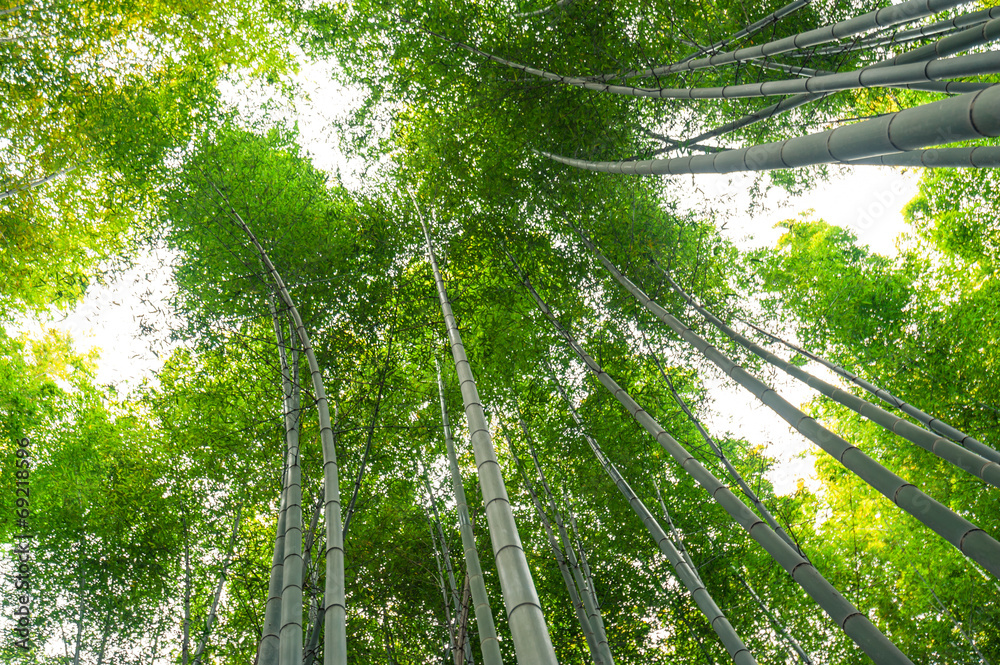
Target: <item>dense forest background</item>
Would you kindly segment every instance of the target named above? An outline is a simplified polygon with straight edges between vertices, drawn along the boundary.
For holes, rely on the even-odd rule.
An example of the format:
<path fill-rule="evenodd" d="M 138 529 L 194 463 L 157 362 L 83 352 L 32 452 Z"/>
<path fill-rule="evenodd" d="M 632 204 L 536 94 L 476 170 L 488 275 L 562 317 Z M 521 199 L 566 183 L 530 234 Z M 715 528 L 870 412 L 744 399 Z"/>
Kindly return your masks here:
<path fill-rule="evenodd" d="M 282 497 L 289 475 L 284 395 L 299 398 L 304 627 L 308 639 L 322 616 L 327 577 L 321 432 L 305 349 L 290 327 L 263 249 L 297 305 L 329 398 L 343 512 L 348 663 L 451 663 L 454 632 L 468 632 L 472 660 L 480 662 L 480 626 L 473 611 L 454 611 L 467 575 L 439 405 L 438 365 L 503 658 L 515 662 L 460 391 L 421 225 L 427 224 L 493 438 L 524 551 L 559 663 L 590 663 L 590 653 L 543 522 L 566 521 L 564 555 L 581 557 L 617 663 L 719 663 L 730 656 L 590 447 L 595 442 L 689 559 L 713 599 L 760 662 L 866 663 L 871 661 L 587 371 L 527 288 L 608 374 L 706 467 L 725 481 L 730 462 L 808 560 L 916 664 L 1000 662 L 1000 584 L 990 573 L 815 447 L 816 482 L 776 495 L 767 442 L 698 427 L 735 407 L 709 399 L 707 384 L 736 384 L 659 322 L 605 270 L 591 244 L 669 313 L 768 383 L 779 373 L 696 314 L 670 281 L 768 350 L 861 396 L 863 391 L 747 324 L 799 344 L 994 447 L 1000 446 L 1000 180 L 995 169 L 926 169 L 904 212 L 909 231 L 892 258 L 876 254 L 820 211 L 785 222 L 777 245 L 751 250 L 722 233 L 728 214 L 753 217 L 770 190 L 801 196 L 829 176 L 823 165 L 753 174 L 736 184 L 726 176 L 640 176 L 583 171 L 552 161 L 543 152 L 588 160 L 637 159 L 692 149 L 688 139 L 768 106 L 770 98 L 702 101 L 606 95 L 533 75 L 504 61 L 580 76 L 652 67 L 723 39 L 782 6 L 780 2 L 581 0 L 554 5 L 439 0 L 302 3 L 279 0 L 39 0 L 0 10 L 0 430 L 3 582 L 0 660 L 67 665 L 257 664 Z M 120 388 L 96 380 L 96 359 L 63 333 L 22 334 L 31 322 L 73 309 L 90 290 L 151 267 L 153 256 L 172 273 L 166 300 L 151 297 L 144 329 L 163 354 L 160 366 L 142 385 Z M 1000 537 L 999 491 L 829 399 L 817 397 L 802 407 L 821 423 L 994 538 Z M 707 151 L 765 143 L 855 122 L 946 98 L 932 89 L 872 88 L 844 92 L 707 141 Z M 343 155 L 361 168 L 352 175 L 318 169 L 292 111 L 306 104 L 294 73 L 317 65 L 332 72 L 331 84 L 354 100 L 330 131 Z M 774 40 L 876 9 L 880 3 L 815 0 L 746 41 Z M 897 45 L 863 38 L 850 49 L 817 49 L 796 65 L 841 72 L 883 60 Z M 16 645 L 15 543 L 30 530 L 31 649 Z M 691 87 L 779 80 L 787 71 L 750 65 L 681 73 Z M 30 518 L 19 524 L 16 486 L 30 482 Z M 929 17 L 928 23 L 992 7 L 976 1 Z M 735 212 L 721 201 L 737 186 L 749 207 Z M 28 438 L 30 467 L 17 466 L 20 441 Z M 305 660 L 324 657 L 323 639 Z M 960 81 L 996 83 L 993 74 Z"/>

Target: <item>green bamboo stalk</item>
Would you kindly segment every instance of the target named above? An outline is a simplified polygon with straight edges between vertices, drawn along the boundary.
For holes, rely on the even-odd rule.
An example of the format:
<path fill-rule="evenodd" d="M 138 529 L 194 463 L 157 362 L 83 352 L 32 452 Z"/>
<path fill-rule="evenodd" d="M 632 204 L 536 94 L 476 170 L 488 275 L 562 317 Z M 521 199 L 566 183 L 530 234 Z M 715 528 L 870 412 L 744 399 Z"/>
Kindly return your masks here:
<path fill-rule="evenodd" d="M 320 369 L 301 317 L 282 279 L 265 251 L 255 236 L 222 192 L 213 183 L 213 187 L 227 206 L 233 218 L 248 237 L 260 256 L 279 296 L 288 309 L 294 323 L 301 345 L 301 351 L 305 353 L 310 370 L 315 402 L 317 407 L 324 464 L 325 519 L 327 531 L 325 608 L 325 636 L 324 665 L 346 665 L 347 659 L 344 566 L 340 494 L 334 437 L 330 419 L 329 405 Z M 301 635 L 297 648 L 299 660 L 302 656 Z"/>
<path fill-rule="evenodd" d="M 670 378 L 666 373 L 659 359 L 650 353 L 662 377 L 665 381 L 675 401 L 681 408 L 689 420 L 696 428 L 702 438 L 721 462 L 729 475 L 758 512 L 778 535 L 785 539 L 788 544 L 804 555 L 800 548 L 790 537 L 782 525 L 777 521 L 740 473 L 732 464 L 721 448 L 709 434 L 700 421 L 689 408 L 685 401 L 679 394 Z"/>
<path fill-rule="evenodd" d="M 596 645 L 604 662 L 613 665 L 614 659 L 609 646 L 606 630 L 592 585 L 588 585 L 587 580 L 590 576 L 589 570 L 585 578 L 559 511 L 555 503 L 553 494 L 546 480 L 533 445 L 531 436 L 524 419 L 519 417 L 519 424 L 525 436 L 534 465 L 547 498 L 559 531 L 563 546 L 569 559 L 570 568 L 572 572 L 576 583 L 583 595 L 584 606 L 595 634 Z"/>
<path fill-rule="evenodd" d="M 428 230 L 414 198 L 424 235 L 457 372 L 459 377 L 470 435 L 476 461 L 497 568 L 511 632 L 519 665 L 531 665 L 536 664 L 557 665 L 557 661 L 534 584 L 519 537 L 488 426 L 476 386 L 433 250 Z"/>
<path fill-rule="evenodd" d="M 968 473 L 1000 489 L 1000 464 L 990 461 L 944 437 L 938 436 L 931 432 L 892 414 L 882 408 L 822 380 L 766 350 L 727 325 L 706 308 L 698 303 L 673 280 L 670 275 L 663 271 L 664 276 L 672 288 L 696 311 L 708 322 L 732 340 L 762 359 L 824 395 L 893 433 L 902 437 Z"/>
<path fill-rule="evenodd" d="M 449 585 L 452 608 L 452 612 L 457 620 L 460 613 L 461 603 L 449 549 L 445 536 L 439 512 L 437 508 L 436 501 L 429 479 L 428 471 L 423 467 L 423 477 L 425 486 L 433 515 L 441 550 L 441 555 L 443 559 Z M 453 654 L 456 660 L 456 665 L 461 665 L 464 652 L 457 643 L 457 634 L 452 629 L 452 638 L 455 649 Z M 449 618 L 449 626 L 453 625 Z"/>
<path fill-rule="evenodd" d="M 592 171 L 644 175 L 670 175 L 694 173 L 724 173 L 792 168 L 825 163 L 850 161 L 964 140 L 1000 136 L 1000 85 L 994 85 L 984 91 L 971 93 L 893 113 L 871 120 L 791 139 L 705 155 L 667 159 L 601 162 L 568 158 L 541 151 L 537 153 L 560 163 Z"/>
<path fill-rule="evenodd" d="M 612 480 L 642 522 L 662 553 L 667 557 L 679 579 L 691 595 L 696 605 L 706 617 L 736 665 L 755 664 L 756 660 L 709 593 L 696 571 L 680 553 L 644 504 L 621 475 L 615 466 L 604 454 L 599 445 L 589 434 L 558 379 L 552 374 L 552 380 L 563 398 L 581 434 L 585 439 L 604 470 Z"/>
<path fill-rule="evenodd" d="M 293 385 L 290 367 L 286 353 L 286 342 L 282 329 L 276 317 L 272 317 L 278 345 L 282 383 L 284 419 L 288 460 L 287 469 L 284 547 L 282 570 L 281 616 L 278 651 L 280 665 L 301 665 L 302 651 L 302 581 L 303 577 L 302 548 L 301 469 L 299 462 L 299 433 L 300 413 L 299 392 Z"/>
<path fill-rule="evenodd" d="M 549 541 L 550 547 L 565 585 L 586 640 L 591 658 L 595 665 L 605 665 L 602 650 L 598 647 L 597 636 L 578 589 L 579 581 L 574 581 L 562 549 L 557 541 L 548 518 L 537 495 L 532 482 L 529 478 L 517 453 L 514 445 L 508 433 L 504 432 L 511 454 L 514 459 L 524 484 L 530 495 L 537 514 Z"/>
<path fill-rule="evenodd" d="M 437 359 L 435 359 L 439 396 L 441 408 L 443 429 L 460 527 L 467 573 L 471 590 L 479 633 L 481 652 L 485 665 L 503 665 L 492 612 L 486 590 L 468 509 L 464 486 L 459 468 L 446 406 L 443 381 Z"/>
<path fill-rule="evenodd" d="M 667 453 L 707 491 L 753 539 L 757 541 L 827 613 L 841 629 L 879 665 L 912 665 L 911 661 L 871 623 L 869 619 L 848 601 L 816 570 L 814 566 L 779 536 L 668 433 L 617 384 L 559 323 L 552 311 L 536 292 L 515 262 L 521 280 L 544 315 L 597 379 L 661 445 Z"/>
<path fill-rule="evenodd" d="M 446 587 L 438 539 L 434 531 L 434 527 L 430 514 L 425 509 L 427 522 L 430 533 L 434 557 L 437 566 L 439 587 L 442 595 L 442 599 L 445 616 L 445 628 L 448 635 L 448 645 L 455 665 L 461 665 L 462 656 L 456 647 L 457 643 L 456 636 L 451 614 L 451 603 L 449 599 L 449 594 Z"/>
<path fill-rule="evenodd" d="M 260 665 L 278 665 L 278 649 L 280 622 L 282 567 L 284 552 L 285 504 L 284 479 L 279 504 L 278 518 L 275 535 L 275 543 L 262 631 L 262 635 L 258 648 L 256 663 Z"/>
<path fill-rule="evenodd" d="M 995 576 L 1000 577 L 1000 544 L 987 533 L 879 464 L 859 450 L 825 428 L 781 397 L 778 393 L 750 374 L 653 301 L 624 275 L 581 233 L 581 239 L 617 281 L 636 298 L 638 302 L 669 327 L 685 341 L 787 422 L 864 481 L 934 531 L 964 554 L 981 565 Z M 1000 119 L 1000 107 L 996 111 Z"/>
<path fill-rule="evenodd" d="M 881 389 L 839 366 L 819 356 L 786 341 L 750 323 L 742 322 L 772 340 L 782 344 L 803 356 L 819 363 L 892 406 L 910 415 L 929 428 L 961 444 L 985 458 L 1000 463 L 1000 453 L 961 431 L 911 405 L 885 390 Z"/>

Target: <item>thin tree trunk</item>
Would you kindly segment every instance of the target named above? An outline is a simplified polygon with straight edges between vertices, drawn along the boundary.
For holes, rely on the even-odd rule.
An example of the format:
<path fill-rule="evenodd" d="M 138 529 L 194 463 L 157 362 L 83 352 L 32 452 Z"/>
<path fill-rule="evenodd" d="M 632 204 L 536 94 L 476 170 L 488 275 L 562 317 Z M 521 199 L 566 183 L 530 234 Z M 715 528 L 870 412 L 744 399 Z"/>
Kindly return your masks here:
<path fill-rule="evenodd" d="M 74 165 L 76 166 L 66 167 L 50 174 L 27 182 L 4 191 L 0 191 L 0 200 L 13 196 L 21 192 L 31 190 L 68 174 L 78 169 L 81 165 Z M 83 163 L 90 163 L 90 159 Z"/>
<path fill-rule="evenodd" d="M 975 653 L 980 660 L 985 665 L 991 665 L 987 659 L 981 652 L 973 639 L 968 635 L 959 622 L 957 618 L 945 604 L 941 600 L 918 568 L 917 574 L 931 593 L 936 603 L 943 612 L 948 615 L 952 621 L 955 628 Z"/>
<path fill-rule="evenodd" d="M 814 360 L 878 398 L 913 417 L 929 428 L 961 444 L 981 456 L 994 462 L 1000 462 L 1000 453 L 972 437 L 896 397 L 892 393 L 879 388 L 837 365 L 819 356 L 786 341 L 750 323 L 742 322 L 768 338 L 783 345 L 809 359 Z"/>
<path fill-rule="evenodd" d="M 529 431 L 525 422 L 519 416 L 519 423 L 525 436 L 535 468 L 547 497 L 562 540 L 563 546 L 569 559 L 570 567 L 583 598 L 589 619 L 594 631 L 598 649 L 601 655 L 601 659 L 610 665 L 613 665 L 614 661 L 608 642 L 606 631 L 603 620 L 592 585 L 588 585 L 577 558 L 550 488 L 548 485 L 536 454 Z M 588 572 L 586 577 L 591 577 Z"/>
<path fill-rule="evenodd" d="M 557 661 L 532 577 L 519 537 L 489 429 L 470 367 L 432 247 L 429 232 L 421 217 L 425 240 L 463 396 L 471 441 L 475 455 L 491 538 L 511 632 L 519 665 L 547 664 L 556 665 Z"/>
<path fill-rule="evenodd" d="M 515 264 L 523 282 L 543 313 L 598 380 L 661 445 L 667 453 L 709 493 L 753 539 L 757 541 L 828 614 L 841 629 L 853 640 L 879 665 L 912 664 L 910 660 L 871 623 L 869 619 L 843 597 L 813 566 L 791 547 L 673 438 L 612 379 L 593 358 L 589 356 L 558 322 L 554 315 Z"/>
<path fill-rule="evenodd" d="M 454 665 L 462 665 L 462 656 L 457 647 L 457 637 L 451 613 L 451 603 L 445 581 L 441 556 L 431 517 L 428 510 L 426 516 L 432 544 L 434 557 L 438 572 L 438 579 L 445 616 L 445 627 L 448 637 L 449 648 Z"/>
<path fill-rule="evenodd" d="M 587 432 L 571 401 L 561 385 L 553 374 L 552 378 L 578 428 L 580 434 L 584 437 L 601 466 L 615 484 L 643 524 L 654 541 L 673 567 L 678 578 L 689 592 L 696 605 L 709 622 L 736 665 L 758 663 L 704 585 L 700 577 L 679 552 L 652 515 L 618 471 L 614 464 L 606 457 L 598 444 Z"/>
<path fill-rule="evenodd" d="M 200 665 L 203 654 L 213 627 L 222 591 L 227 577 L 228 569 L 232 559 L 239 528 L 242 506 L 238 506 L 235 517 L 233 531 L 220 573 L 217 586 L 206 622 L 203 635 L 192 659 L 193 665 Z"/>
<path fill-rule="evenodd" d="M 102 637 L 97 658 L 96 665 L 103 665 L 104 658 L 106 651 L 107 642 L 110 635 L 111 609 L 109 606 L 101 631 Z"/>
<path fill-rule="evenodd" d="M 604 665 L 603 651 L 598 646 L 597 637 L 594 627 L 581 598 L 580 593 L 586 594 L 586 590 L 581 587 L 578 592 L 579 581 L 575 582 L 571 574 L 562 550 L 559 545 L 553 532 L 551 525 L 533 486 L 518 456 L 513 443 L 509 435 L 505 433 L 508 445 L 524 484 L 530 495 L 537 514 L 549 541 L 550 547 L 557 564 L 587 643 L 591 658 L 596 665 Z"/>
<path fill-rule="evenodd" d="M 700 579 L 700 573 L 684 543 L 679 532 L 676 527 L 666 506 L 655 477 L 653 481 L 655 491 L 666 521 L 673 537 L 674 542 L 679 552 Z"/>
<path fill-rule="evenodd" d="M 443 381 L 437 359 L 435 361 L 443 428 L 457 509 L 468 578 L 474 605 L 484 665 L 503 665 L 493 617 L 484 583 L 482 571 L 468 510 L 463 481 L 459 469 L 446 406 Z"/>
<path fill-rule="evenodd" d="M 793 655 L 804 665 L 812 665 L 812 661 L 810 657 L 804 650 L 798 642 L 789 632 L 783 622 L 779 619 L 775 613 L 754 590 L 745 577 L 731 563 L 730 566 L 735 575 L 751 595 L 763 612 L 768 618 L 774 629 L 786 643 L 791 650 Z"/>
<path fill-rule="evenodd" d="M 677 391 L 672 381 L 665 371 L 659 358 L 650 353 L 662 377 L 665 381 L 674 399 L 690 421 L 696 428 L 702 438 L 722 463 L 728 474 L 773 530 L 804 556 L 805 556 L 798 544 L 793 541 L 782 525 L 778 522 L 710 435 L 699 420 L 688 407 L 686 403 Z"/>
<path fill-rule="evenodd" d="M 842 465 L 927 526 L 996 576 L 1000 578 L 1000 544 L 984 531 L 891 472 L 859 450 L 825 428 L 781 397 L 778 393 L 750 374 L 653 301 L 633 283 L 623 276 L 611 262 L 581 233 L 580 237 L 617 281 L 636 298 L 638 302 L 669 327 L 690 346 L 695 349 L 801 433 L 837 460 Z"/>
<path fill-rule="evenodd" d="M 183 604 L 184 612 L 182 632 L 181 665 L 187 665 L 189 658 L 189 647 L 191 616 L 191 611 L 190 607 L 192 590 L 192 585 L 190 561 L 190 547 L 188 527 L 186 517 L 182 517 L 182 525 L 184 532 L 185 587 Z"/>
<path fill-rule="evenodd" d="M 390 334 L 386 351 L 386 356 L 380 374 L 378 391 L 374 410 L 368 430 L 366 443 L 358 474 L 351 497 L 346 510 L 342 532 L 342 536 L 345 540 L 349 525 L 354 512 L 361 485 L 365 474 L 372 444 L 374 431 L 381 405 L 386 383 L 386 375 L 391 357 L 392 346 L 395 332 L 395 318 Z"/>
<path fill-rule="evenodd" d="M 671 287 L 710 324 L 714 326 L 732 340 L 762 359 L 824 395 L 893 433 L 897 434 L 916 445 L 991 485 L 1000 488 L 1000 464 L 990 461 L 944 437 L 939 436 L 854 395 L 815 377 L 804 370 L 776 356 L 739 333 L 727 325 L 687 293 L 664 271 L 664 275 Z"/>
<path fill-rule="evenodd" d="M 344 567 L 344 552 L 342 534 L 341 507 L 335 441 L 331 424 L 328 401 L 320 369 L 300 315 L 283 281 L 258 240 L 221 191 L 213 184 L 217 193 L 226 204 L 235 221 L 249 238 L 263 261 L 278 294 L 290 313 L 309 366 L 319 422 L 324 468 L 325 518 L 327 533 L 326 566 L 326 586 L 324 598 L 326 599 L 324 665 L 346 665 L 347 660 Z M 301 638 L 297 648 L 301 660 Z"/>
<path fill-rule="evenodd" d="M 461 604 L 461 611 L 458 623 L 458 648 L 465 654 L 465 660 L 468 665 L 474 665 L 474 659 L 472 655 L 471 644 L 468 637 L 469 602 L 471 594 L 470 577 L 467 572 L 464 580 Z"/>
<path fill-rule="evenodd" d="M 438 539 L 441 544 L 441 553 L 447 578 L 451 601 L 452 613 L 456 621 L 461 611 L 461 602 L 450 554 L 450 550 L 447 544 L 439 512 L 437 508 L 436 501 L 429 479 L 428 471 L 424 467 L 423 476 L 425 485 L 437 532 Z M 457 641 L 457 627 L 449 620 L 449 629 L 451 633 L 456 665 L 462 665 L 463 652 Z"/>

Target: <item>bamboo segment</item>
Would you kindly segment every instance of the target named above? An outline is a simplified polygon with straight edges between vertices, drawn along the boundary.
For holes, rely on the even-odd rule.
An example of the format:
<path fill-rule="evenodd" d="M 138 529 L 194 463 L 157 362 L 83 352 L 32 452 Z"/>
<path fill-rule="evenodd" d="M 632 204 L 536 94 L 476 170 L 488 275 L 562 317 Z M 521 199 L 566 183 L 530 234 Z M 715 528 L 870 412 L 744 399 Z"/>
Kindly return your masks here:
<path fill-rule="evenodd" d="M 524 484 L 530 495 L 537 514 L 549 541 L 550 547 L 569 595 L 588 646 L 588 650 L 595 665 L 606 665 L 599 647 L 593 625 L 585 608 L 578 589 L 579 582 L 575 582 L 571 574 L 562 549 L 559 545 L 553 532 L 551 524 L 543 508 L 532 483 L 527 474 L 518 456 L 510 436 L 505 433 L 508 445 L 522 478 Z"/>
<path fill-rule="evenodd" d="M 1000 453 L 970 436 L 919 409 L 888 392 L 879 388 L 839 366 L 769 333 L 754 325 L 744 321 L 744 323 L 772 340 L 782 344 L 798 353 L 823 365 L 894 407 L 898 408 L 916 419 L 929 428 L 963 445 L 987 459 L 1000 463 Z"/>
<path fill-rule="evenodd" d="M 886 115 L 875 119 L 801 137 L 706 155 L 654 160 L 639 160 L 624 162 L 598 162 L 563 157 L 540 151 L 538 153 L 560 163 L 592 171 L 644 175 L 670 175 L 696 173 L 724 173 L 792 168 L 817 164 L 857 160 L 964 140 L 1000 136 L 1000 85 L 994 85 L 984 91 L 963 95 Z"/>
<path fill-rule="evenodd" d="M 859 450 L 825 428 L 785 400 L 776 392 L 750 374 L 654 302 L 634 284 L 622 275 L 608 259 L 581 233 L 582 240 L 617 281 L 635 297 L 637 301 L 669 327 L 685 341 L 787 422 L 864 481 L 931 529 L 995 576 L 1000 577 L 1000 544 L 984 531 L 891 472 Z"/>
<path fill-rule="evenodd" d="M 282 585 L 282 566 L 284 555 L 285 506 L 285 481 L 283 472 L 282 489 L 279 504 L 279 516 L 276 528 L 274 550 L 266 604 L 262 632 L 262 637 L 258 647 L 257 665 L 278 665 L 278 648 L 280 624 L 281 591 Z"/>
<path fill-rule="evenodd" d="M 428 230 L 421 217 L 430 262 L 434 276 L 463 397 L 471 440 L 476 461 L 497 568 L 511 632 L 519 665 L 557 665 L 557 661 L 531 574 L 520 540 L 491 437 L 474 378 L 434 255 Z"/>
<path fill-rule="evenodd" d="M 287 450 L 288 454 L 284 542 L 284 551 L 282 569 L 281 624 L 279 632 L 279 665 L 301 665 L 303 632 L 302 621 L 302 581 L 303 577 L 302 542 L 301 471 L 299 461 L 299 432 L 300 414 L 299 393 L 293 385 L 287 356 L 285 339 L 277 319 L 274 319 L 280 359 L 283 395 L 284 417 Z"/>
<path fill-rule="evenodd" d="M 684 556 L 679 552 L 641 500 L 637 496 L 612 463 L 606 457 L 598 444 L 587 432 L 569 397 L 553 374 L 553 379 L 582 435 L 585 439 L 601 465 L 643 523 L 653 540 L 672 565 L 677 576 L 687 589 L 698 607 L 706 617 L 736 665 L 755 664 L 756 660 L 704 586 L 699 575 Z"/>
<path fill-rule="evenodd" d="M 671 287 L 707 321 L 734 341 L 769 363 L 828 397 L 881 426 L 887 431 L 895 433 L 972 475 L 996 487 L 1000 487 L 1000 465 L 962 447 L 948 439 L 934 434 L 886 411 L 880 407 L 815 377 L 804 370 L 771 353 L 731 328 L 698 303 L 688 294 L 664 271 L 664 275 Z"/>
<path fill-rule="evenodd" d="M 601 654 L 603 661 L 609 665 L 614 665 L 614 660 L 609 645 L 605 627 L 598 605 L 592 582 L 588 586 L 589 568 L 585 575 L 578 560 L 575 551 L 542 470 L 531 440 L 530 433 L 524 420 L 519 417 L 519 422 L 528 443 L 530 452 L 536 471 L 540 478 L 542 486 L 548 498 L 550 507 L 553 513 L 575 582 L 583 596 L 583 601 L 590 623 L 594 630 L 597 647 Z"/>
<path fill-rule="evenodd" d="M 317 406 L 324 465 L 325 519 L 327 530 L 325 608 L 325 636 L 324 665 L 346 665 L 347 659 L 344 559 L 340 494 L 334 437 L 330 418 L 329 405 L 320 369 L 307 333 L 299 313 L 282 279 L 261 244 L 222 192 L 213 183 L 213 187 L 228 207 L 233 218 L 250 239 L 271 277 L 276 291 L 292 317 L 301 345 L 301 351 L 305 353 L 310 371 L 315 401 Z M 301 635 L 297 646 L 298 658 L 302 657 Z"/>
<path fill-rule="evenodd" d="M 437 360 L 435 359 L 443 428 L 457 509 L 467 571 L 479 633 L 481 649 L 484 665 L 502 665 L 503 661 L 500 651 L 492 612 L 485 587 L 481 566 L 470 519 L 464 487 L 458 464 L 444 396 L 444 386 Z"/>
<path fill-rule="evenodd" d="M 241 517 L 242 506 L 237 506 L 233 530 L 228 546 L 227 551 L 208 615 L 202 637 L 192 659 L 192 665 L 200 665 L 216 617 L 218 607 L 237 539 Z"/>
<path fill-rule="evenodd" d="M 543 314 L 598 380 L 629 412 L 636 420 L 686 472 L 706 490 L 748 534 L 762 546 L 822 608 L 846 634 L 879 665 L 912 665 L 910 660 L 871 623 L 869 619 L 848 601 L 818 572 L 814 566 L 779 536 L 667 432 L 620 387 L 559 323 L 550 309 L 540 297 L 522 273 L 522 281 Z"/>

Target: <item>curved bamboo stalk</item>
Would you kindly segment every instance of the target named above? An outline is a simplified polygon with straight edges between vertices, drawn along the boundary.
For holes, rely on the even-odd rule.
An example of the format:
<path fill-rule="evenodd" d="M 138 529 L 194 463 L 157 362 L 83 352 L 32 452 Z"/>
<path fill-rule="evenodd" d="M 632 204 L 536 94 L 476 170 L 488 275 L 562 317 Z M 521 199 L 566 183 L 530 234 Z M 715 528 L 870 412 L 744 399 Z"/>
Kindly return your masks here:
<path fill-rule="evenodd" d="M 462 479 L 457 460 L 444 394 L 444 385 L 437 359 L 435 360 L 444 436 L 446 445 L 464 552 L 467 573 L 472 594 L 484 665 L 503 665 L 492 612 L 487 595 L 471 522 L 469 516 L 467 502 Z"/>
<path fill-rule="evenodd" d="M 334 436 L 330 418 L 329 405 L 320 369 L 307 332 L 297 309 L 282 279 L 263 247 L 241 217 L 214 183 L 213 187 L 227 206 L 233 218 L 248 237 L 261 258 L 279 296 L 288 309 L 294 323 L 301 345 L 301 351 L 305 353 L 310 370 L 315 402 L 317 407 L 324 464 L 325 519 L 327 531 L 326 560 L 325 616 L 325 636 L 324 665 L 346 665 L 347 660 L 344 567 L 344 552 L 341 528 L 341 506 Z M 302 657 L 301 635 L 296 649 L 299 662 Z"/>
<path fill-rule="evenodd" d="M 783 345 L 807 358 L 819 363 L 892 406 L 910 415 L 929 428 L 961 444 L 985 458 L 1000 463 L 1000 453 L 976 439 L 911 405 L 885 390 L 881 389 L 848 371 L 842 367 L 770 333 L 753 324 L 744 321 L 742 322 L 770 339 Z"/>
<path fill-rule="evenodd" d="M 705 587 L 700 577 L 685 557 L 681 555 L 659 524 L 618 471 L 614 464 L 605 456 L 598 443 L 590 436 L 562 386 L 552 374 L 552 379 L 583 436 L 601 465 L 626 499 L 664 555 L 670 562 L 678 578 L 687 589 L 695 603 L 706 617 L 736 665 L 753 664 L 758 662 L 743 642 Z"/>
<path fill-rule="evenodd" d="M 598 646 L 597 636 L 592 623 L 578 589 L 579 581 L 574 581 L 562 549 L 556 539 L 550 522 L 535 491 L 533 484 L 525 470 L 508 433 L 504 432 L 510 451 L 535 508 L 537 514 L 549 541 L 550 547 L 565 585 L 582 631 L 585 637 L 590 655 L 595 665 L 605 665 L 602 655 L 602 651 Z"/>
<path fill-rule="evenodd" d="M 945 37 L 932 44 L 924 46 L 909 52 L 877 62 L 873 67 L 886 67 L 899 64 L 908 64 L 955 55 L 975 46 L 985 45 L 998 37 L 986 34 L 985 24 L 979 28 L 973 27 L 956 34 Z M 720 136 L 783 113 L 787 111 L 824 98 L 834 93 L 818 93 L 814 95 L 807 94 L 791 96 L 775 104 L 703 133 L 685 142 L 691 144 Z"/>
<path fill-rule="evenodd" d="M 31 190 L 68 174 L 78 169 L 82 165 L 78 164 L 73 166 L 64 168 L 45 176 L 28 181 L 22 184 L 0 192 L 0 200 L 13 196 L 21 192 Z M 89 159 L 82 163 L 87 164 L 94 160 Z"/>
<path fill-rule="evenodd" d="M 708 322 L 732 340 L 767 362 L 831 399 L 875 423 L 972 475 L 1000 489 L 1000 464 L 990 461 L 944 437 L 938 436 L 931 432 L 892 414 L 882 408 L 822 380 L 766 350 L 727 325 L 680 287 L 666 271 L 662 271 L 668 283 L 684 300 Z"/>
<path fill-rule="evenodd" d="M 508 67 L 542 79 L 590 90 L 619 95 L 646 98 L 698 100 L 696 99 L 730 99 L 800 94 L 830 93 L 847 90 L 880 87 L 909 86 L 939 81 L 943 79 L 991 74 L 1000 71 L 1000 53 L 993 51 L 925 62 L 878 64 L 847 72 L 830 73 L 821 76 L 711 87 L 675 88 L 667 87 L 648 88 L 597 82 L 585 77 L 567 76 L 532 67 L 496 56 L 459 42 L 452 42 L 466 50 Z M 1000 19 L 984 27 L 991 39 L 1000 33 Z M 934 91 L 948 91 L 946 86 L 934 86 Z"/>
<path fill-rule="evenodd" d="M 853 18 L 759 45 L 645 70 L 634 72 L 635 77 L 656 77 L 668 74 L 707 68 L 766 57 L 788 52 L 806 49 L 825 43 L 849 37 L 875 29 L 888 27 L 916 20 L 964 4 L 968 0 L 908 0 L 896 5 L 891 5 Z"/>
<path fill-rule="evenodd" d="M 848 636 L 879 665 L 912 665 L 911 661 L 871 623 L 869 619 L 847 600 L 820 574 L 816 568 L 778 535 L 668 433 L 622 388 L 601 367 L 560 324 L 552 311 L 537 293 L 515 263 L 520 278 L 539 308 L 567 344 L 599 381 L 682 468 L 755 540 L 762 546 L 821 607 Z"/>
<path fill-rule="evenodd" d="M 557 665 L 557 661 L 534 584 L 519 537 L 488 426 L 476 386 L 432 247 L 430 236 L 414 197 L 414 201 L 425 237 L 429 259 L 434 277 L 463 396 L 471 441 L 475 455 L 497 568 L 518 663 L 522 665 L 542 664 Z"/>
<path fill-rule="evenodd" d="M 836 162 L 845 162 L 964 140 L 1000 136 L 1000 85 L 994 85 L 983 91 L 964 95 L 893 113 L 871 120 L 801 137 L 707 155 L 651 160 L 600 162 L 568 158 L 541 151 L 537 153 L 560 163 L 592 171 L 644 175 L 669 175 L 699 173 L 724 173 L 781 169 Z"/>
<path fill-rule="evenodd" d="M 812 51 L 810 55 L 828 55 L 842 53 L 846 49 L 872 48 L 893 45 L 897 45 L 959 29 L 977 26 L 995 18 L 1000 18 L 1000 6 L 995 6 L 983 10 L 963 14 L 953 18 L 940 21 L 922 27 L 893 32 L 890 36 L 878 35 L 860 40 L 854 44 L 833 46 Z"/>
<path fill-rule="evenodd" d="M 1000 578 L 1000 544 L 986 532 L 893 473 L 792 405 L 775 391 L 749 373 L 657 304 L 622 274 L 582 233 L 581 239 L 619 284 L 631 293 L 641 305 L 669 327 L 691 347 L 720 368 L 726 376 L 733 379 L 798 431 L 833 457 L 843 466 L 935 532 L 994 575 Z"/>

